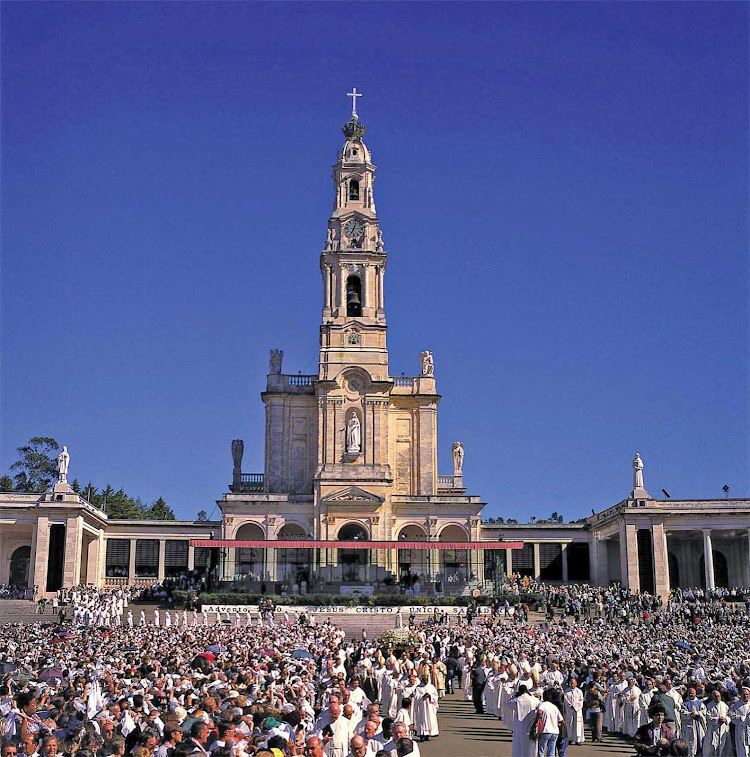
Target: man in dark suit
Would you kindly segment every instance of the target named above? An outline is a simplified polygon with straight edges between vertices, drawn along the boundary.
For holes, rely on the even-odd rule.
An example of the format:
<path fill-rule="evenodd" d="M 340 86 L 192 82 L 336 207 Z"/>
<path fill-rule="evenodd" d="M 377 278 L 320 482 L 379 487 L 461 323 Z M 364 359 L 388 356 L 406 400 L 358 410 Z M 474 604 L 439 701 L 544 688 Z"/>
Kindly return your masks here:
<path fill-rule="evenodd" d="M 666 713 L 664 707 L 657 705 L 649 710 L 650 722 L 638 728 L 634 738 L 634 747 L 639 755 L 666 755 L 669 750 L 669 746 L 675 738 L 675 733 L 664 723 Z"/>
<path fill-rule="evenodd" d="M 472 697 L 475 708 L 477 714 L 484 714 L 484 709 L 482 700 L 482 696 L 486 683 L 486 674 L 480 659 L 478 657 L 471 672 Z"/>

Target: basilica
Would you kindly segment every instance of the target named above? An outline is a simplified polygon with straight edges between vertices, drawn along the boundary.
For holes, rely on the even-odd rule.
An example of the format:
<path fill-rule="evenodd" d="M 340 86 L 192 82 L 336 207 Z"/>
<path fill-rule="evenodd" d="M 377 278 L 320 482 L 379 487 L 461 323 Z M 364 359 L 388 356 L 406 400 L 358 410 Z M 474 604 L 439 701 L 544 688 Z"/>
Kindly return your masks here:
<path fill-rule="evenodd" d="M 232 482 L 219 500 L 220 522 L 112 520 L 67 484 L 67 462 L 61 463 L 59 481 L 46 494 L 0 493 L 0 584 L 34 587 L 42 594 L 84 582 L 104 587 L 143 585 L 191 573 L 202 576 L 218 590 L 312 593 L 493 594 L 507 574 L 520 574 L 548 582 L 615 583 L 665 596 L 676 586 L 750 586 L 750 500 L 656 500 L 644 485 L 644 464 L 637 453 L 632 465 L 633 489 L 618 503 L 576 523 L 504 524 L 482 522 L 483 500 L 464 486 L 464 444 L 450 440 L 453 470 L 438 472 L 438 395 L 435 362 L 429 350 L 415 356 L 416 376 L 391 375 L 387 341 L 388 331 L 384 296 L 388 256 L 375 204 L 375 167 L 365 140 L 365 128 L 353 105 L 333 173 L 333 205 L 320 258 L 322 301 L 319 360 L 316 374 L 283 373 L 283 350 L 271 350 L 263 400 L 265 407 L 265 463 L 263 472 L 243 472 L 243 440 L 231 441 Z"/>

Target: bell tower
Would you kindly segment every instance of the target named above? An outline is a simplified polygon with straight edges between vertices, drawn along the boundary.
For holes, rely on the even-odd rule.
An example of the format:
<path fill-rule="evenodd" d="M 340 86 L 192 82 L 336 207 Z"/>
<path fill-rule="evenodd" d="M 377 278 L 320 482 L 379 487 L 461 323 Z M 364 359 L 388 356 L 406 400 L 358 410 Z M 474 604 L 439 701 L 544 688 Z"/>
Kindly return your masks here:
<path fill-rule="evenodd" d="M 351 118 L 342 128 L 346 140 L 333 167 L 334 199 L 333 210 L 328 222 L 326 242 L 320 261 L 324 293 L 321 326 L 319 380 L 333 380 L 346 366 L 361 365 L 375 381 L 388 381 L 388 363 L 383 286 L 386 258 L 376 212 L 373 190 L 375 171 L 369 151 L 363 140 L 365 129 L 356 112 L 356 98 L 362 96 L 355 89 L 349 95 L 353 101 Z"/>

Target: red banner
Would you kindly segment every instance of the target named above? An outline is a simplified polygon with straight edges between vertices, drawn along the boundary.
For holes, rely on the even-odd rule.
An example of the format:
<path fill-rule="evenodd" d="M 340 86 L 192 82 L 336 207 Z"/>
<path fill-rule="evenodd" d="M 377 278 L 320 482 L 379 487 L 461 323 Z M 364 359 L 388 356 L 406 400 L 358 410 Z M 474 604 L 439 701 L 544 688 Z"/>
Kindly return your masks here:
<path fill-rule="evenodd" d="M 493 550 L 506 549 L 523 549 L 524 542 L 494 542 L 490 541 L 470 542 L 416 541 L 361 541 L 291 540 L 230 540 L 208 539 L 193 539 L 190 543 L 195 547 L 274 548 L 312 548 L 331 549 L 335 548 L 348 549 L 369 549 L 450 550 L 473 549 Z"/>

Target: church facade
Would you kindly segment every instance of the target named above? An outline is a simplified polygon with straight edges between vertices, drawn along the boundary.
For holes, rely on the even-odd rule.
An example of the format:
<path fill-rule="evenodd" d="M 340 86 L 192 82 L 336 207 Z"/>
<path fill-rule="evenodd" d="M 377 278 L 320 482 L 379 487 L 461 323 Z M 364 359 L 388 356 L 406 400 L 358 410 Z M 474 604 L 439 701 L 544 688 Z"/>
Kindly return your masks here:
<path fill-rule="evenodd" d="M 671 586 L 750 585 L 750 500 L 658 501 L 645 490 L 641 457 L 633 461 L 633 490 L 623 501 L 576 524 L 502 524 L 482 522 L 483 500 L 464 488 L 464 444 L 451 442 L 453 469 L 440 475 L 437 465 L 439 404 L 433 355 L 425 349 L 414 362 L 420 369 L 412 376 L 390 375 L 385 298 L 387 254 L 375 205 L 375 168 L 364 140 L 365 129 L 354 109 L 333 172 L 333 206 L 320 259 L 322 302 L 318 371 L 315 375 L 284 374 L 282 350 L 271 350 L 265 390 L 265 461 L 263 473 L 242 472 L 243 441 L 232 441 L 232 484 L 218 502 L 222 518 L 215 522 L 115 521 L 67 485 L 67 459 L 57 484 L 46 494 L 0 493 L 0 583 L 37 587 L 41 594 L 81 583 L 109 586 L 150 583 L 190 572 L 210 577 L 223 588 L 253 591 L 270 582 L 277 590 L 334 593 L 371 587 L 375 591 L 440 594 L 493 593 L 506 574 L 515 573 L 550 582 L 614 583 L 667 595 Z"/>

